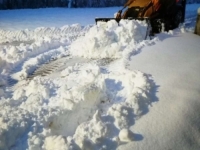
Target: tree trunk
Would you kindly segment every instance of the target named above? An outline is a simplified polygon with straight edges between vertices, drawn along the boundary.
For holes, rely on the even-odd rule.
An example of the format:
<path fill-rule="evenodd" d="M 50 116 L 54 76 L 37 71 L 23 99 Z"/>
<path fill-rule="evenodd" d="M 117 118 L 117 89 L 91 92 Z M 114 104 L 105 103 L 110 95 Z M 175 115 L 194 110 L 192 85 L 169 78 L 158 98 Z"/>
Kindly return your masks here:
<path fill-rule="evenodd" d="M 200 35 L 200 7 L 198 10 L 197 20 L 196 23 L 195 32 L 194 33 L 198 35 Z"/>

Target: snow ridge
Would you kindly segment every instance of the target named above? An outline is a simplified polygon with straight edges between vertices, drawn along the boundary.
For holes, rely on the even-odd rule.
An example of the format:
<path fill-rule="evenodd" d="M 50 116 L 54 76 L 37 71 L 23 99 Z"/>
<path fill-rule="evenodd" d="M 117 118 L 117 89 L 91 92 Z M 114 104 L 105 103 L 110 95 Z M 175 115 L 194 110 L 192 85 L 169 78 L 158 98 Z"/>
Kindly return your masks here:
<path fill-rule="evenodd" d="M 8 44 L 8 43 L 16 41 L 21 42 L 26 42 L 34 40 L 36 40 L 39 38 L 43 38 L 47 37 L 56 39 L 57 38 L 64 38 L 72 41 L 76 39 L 80 36 L 87 32 L 90 27 L 91 26 L 82 27 L 78 24 L 74 24 L 70 26 L 67 25 L 60 28 L 52 27 L 47 28 L 43 27 L 36 28 L 35 30 L 31 30 L 27 29 L 23 30 L 14 31 L 0 30 L 0 39 L 1 43 Z"/>

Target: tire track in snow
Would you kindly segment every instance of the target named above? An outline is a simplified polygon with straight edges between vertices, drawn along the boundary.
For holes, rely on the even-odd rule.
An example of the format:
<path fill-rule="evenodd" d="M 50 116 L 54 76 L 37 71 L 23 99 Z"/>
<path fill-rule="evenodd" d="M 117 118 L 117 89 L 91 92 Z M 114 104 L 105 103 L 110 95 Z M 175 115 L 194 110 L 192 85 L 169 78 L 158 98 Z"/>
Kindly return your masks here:
<path fill-rule="evenodd" d="M 70 60 L 72 59 L 68 54 L 67 56 L 57 59 L 52 60 L 47 63 L 41 65 L 36 68 L 34 72 L 30 74 L 28 74 L 30 75 L 26 78 L 30 80 L 37 76 L 44 76 L 51 75 L 53 73 L 57 72 L 62 69 L 67 67 L 67 66 L 78 62 L 80 58 L 74 58 L 74 60 Z"/>
<path fill-rule="evenodd" d="M 49 63 L 52 59 L 56 59 L 61 56 L 62 57 L 68 55 L 67 52 L 67 46 L 73 41 L 82 36 L 89 30 L 91 26 L 81 27 L 77 25 L 73 25 L 71 26 L 67 26 L 60 28 L 38 28 L 33 31 L 26 31 L 28 30 L 22 31 L 17 31 L 13 33 L 13 32 L 0 30 L 0 35 L 7 35 L 7 39 L 8 37 L 11 39 L 10 42 L 7 42 L 3 44 L 7 45 L 14 43 L 16 46 L 16 44 L 15 40 L 18 39 L 18 44 L 19 43 L 24 42 L 19 40 L 24 36 L 28 40 L 33 37 L 37 36 L 35 37 L 46 36 L 51 38 L 55 44 L 52 44 L 52 42 L 42 42 L 40 46 L 33 50 L 32 52 L 28 53 L 28 57 L 24 57 L 19 61 L 12 65 L 12 69 L 11 69 L 7 80 L 7 84 L 8 86 L 12 86 L 18 82 L 19 80 L 14 79 L 12 76 L 14 73 L 18 72 L 23 69 L 24 64 L 29 63 L 31 59 L 38 59 L 38 57 L 44 57 L 42 61 L 42 59 L 32 67 L 32 69 L 28 71 L 28 76 L 32 75 L 35 70 L 41 65 L 47 63 Z M 59 42 L 58 39 L 59 36 L 65 38 L 64 43 Z M 58 50 L 61 45 L 65 47 L 65 50 Z M 49 72 L 51 72 L 50 70 L 54 70 L 52 69 L 57 67 L 53 65 L 53 68 L 49 67 Z M 42 74 L 41 71 L 40 73 L 36 73 L 38 74 Z M 22 79 L 26 78 L 22 76 Z M 8 34 L 4 34 L 6 33 L 8 32 Z"/>

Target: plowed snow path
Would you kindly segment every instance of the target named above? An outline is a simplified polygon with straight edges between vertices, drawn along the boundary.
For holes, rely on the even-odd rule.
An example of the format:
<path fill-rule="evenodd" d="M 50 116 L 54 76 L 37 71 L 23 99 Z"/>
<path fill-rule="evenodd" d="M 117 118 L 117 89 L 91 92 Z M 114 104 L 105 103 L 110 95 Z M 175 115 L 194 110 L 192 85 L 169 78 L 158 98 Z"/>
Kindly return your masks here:
<path fill-rule="evenodd" d="M 182 150 L 198 150 L 200 146 L 200 110 L 199 112 L 200 104 L 200 77 L 199 79 L 200 71 L 200 46 L 199 44 L 200 40 L 199 36 L 187 33 L 184 34 L 180 34 L 172 38 L 167 38 L 151 47 L 144 48 L 142 53 L 133 57 L 130 63 L 130 68 L 146 72 L 152 75 L 159 86 L 159 91 L 157 95 L 159 99 L 159 103 L 145 116 L 139 120 L 133 128 L 136 131 L 144 133 L 145 138 L 141 142 L 128 144 L 120 149 L 126 150 L 134 148 L 138 150 L 143 150 L 147 147 L 151 150 L 171 149 Z M 148 62 L 150 59 L 155 61 Z M 163 47 L 167 47 L 167 49 L 163 49 Z M 186 45 L 182 43 L 188 43 Z"/>

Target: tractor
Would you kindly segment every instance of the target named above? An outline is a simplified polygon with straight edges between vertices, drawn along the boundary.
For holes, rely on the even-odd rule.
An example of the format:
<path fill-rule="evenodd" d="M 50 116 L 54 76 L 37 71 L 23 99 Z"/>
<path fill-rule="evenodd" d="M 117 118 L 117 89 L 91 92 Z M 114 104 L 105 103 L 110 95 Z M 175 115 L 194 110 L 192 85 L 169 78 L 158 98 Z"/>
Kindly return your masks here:
<path fill-rule="evenodd" d="M 180 24 L 184 22 L 185 16 L 186 0 L 128 0 L 124 5 L 124 6 L 121 10 L 120 9 L 115 17 L 116 18 L 97 18 L 95 19 L 96 23 L 100 22 L 101 21 L 106 22 L 110 20 L 115 20 L 119 23 L 121 19 L 136 20 L 146 20 L 148 24 L 151 28 L 149 34 L 153 34 L 162 32 L 163 31 L 167 31 L 172 30 L 178 27 L 179 25 Z M 125 11 L 123 10 L 126 9 Z"/>

